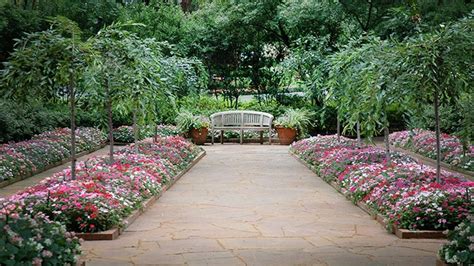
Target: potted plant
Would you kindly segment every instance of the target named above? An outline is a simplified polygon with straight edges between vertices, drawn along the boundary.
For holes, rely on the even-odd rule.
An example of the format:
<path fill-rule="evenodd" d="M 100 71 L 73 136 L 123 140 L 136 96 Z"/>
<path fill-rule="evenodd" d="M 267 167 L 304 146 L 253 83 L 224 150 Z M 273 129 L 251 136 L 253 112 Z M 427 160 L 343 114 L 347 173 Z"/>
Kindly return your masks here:
<path fill-rule="evenodd" d="M 285 113 L 276 119 L 274 123 L 281 145 L 288 145 L 292 143 L 296 139 L 297 135 L 304 135 L 308 126 L 312 124 L 310 118 L 312 114 L 308 110 L 302 109 L 289 109 L 284 112 Z"/>
<path fill-rule="evenodd" d="M 188 111 L 183 111 L 177 116 L 176 120 L 177 126 L 179 131 L 190 135 L 194 143 L 199 145 L 203 145 L 206 141 L 208 133 L 208 128 L 210 124 L 209 119 L 203 116 L 195 115 Z"/>

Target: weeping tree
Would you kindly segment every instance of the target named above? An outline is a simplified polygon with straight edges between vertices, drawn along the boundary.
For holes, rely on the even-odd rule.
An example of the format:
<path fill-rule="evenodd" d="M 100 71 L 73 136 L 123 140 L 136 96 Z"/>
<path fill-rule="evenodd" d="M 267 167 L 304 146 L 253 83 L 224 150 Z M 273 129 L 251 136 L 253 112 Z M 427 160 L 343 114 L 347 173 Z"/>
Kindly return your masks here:
<path fill-rule="evenodd" d="M 175 73 L 180 73 L 173 68 L 161 66 L 170 61 L 161 54 L 161 44 L 153 39 L 140 39 L 137 35 L 126 30 L 127 27 L 144 27 L 140 24 L 115 24 L 101 30 L 98 34 L 89 40 L 90 45 L 96 50 L 98 55 L 94 63 L 88 69 L 87 81 L 92 106 L 105 106 L 107 117 L 107 125 L 109 132 L 110 149 L 109 154 L 109 162 L 113 163 L 113 126 L 112 113 L 116 112 L 126 115 L 132 114 L 133 120 L 134 139 L 135 143 L 139 140 L 139 125 L 155 123 L 158 116 L 158 106 L 163 102 L 174 103 L 174 89 L 165 81 L 170 80 L 176 80 Z"/>
<path fill-rule="evenodd" d="M 343 118 L 346 122 L 343 132 L 356 126 L 358 145 L 362 146 L 360 121 L 364 116 L 364 112 L 358 108 L 358 102 L 360 95 L 360 84 L 356 84 L 354 80 L 356 72 L 360 71 L 362 65 L 364 61 L 363 54 L 363 50 L 357 48 L 360 46 L 359 40 L 347 44 L 341 51 L 328 57 L 327 66 L 329 68 L 326 82 L 327 90 L 326 94 L 325 105 L 336 108 L 337 112 L 337 134 L 339 139 L 341 132 L 340 122 Z"/>
<path fill-rule="evenodd" d="M 409 89 L 409 95 L 417 101 L 429 103 L 433 105 L 435 117 L 436 146 L 437 168 L 437 182 L 440 182 L 440 162 L 441 158 L 440 135 L 440 113 L 439 106 L 443 103 L 449 104 L 454 103 L 462 92 L 473 93 L 472 85 L 473 81 L 474 65 L 472 64 L 474 55 L 472 48 L 474 47 L 474 15 L 472 12 L 471 15 L 462 19 L 455 23 L 446 25 L 440 25 L 438 29 L 431 33 L 422 34 L 419 36 L 399 45 L 396 51 L 398 58 L 398 64 L 402 66 L 398 76 L 397 82 L 398 86 L 403 86 Z"/>
<path fill-rule="evenodd" d="M 75 120 L 76 104 L 81 91 L 80 84 L 86 67 L 93 57 L 91 48 L 81 40 L 81 31 L 75 22 L 63 17 L 56 17 L 50 20 L 51 28 L 45 31 L 27 34 L 22 39 L 18 40 L 12 53 L 9 62 L 5 63 L 5 68 L 3 72 L 3 80 L 8 90 L 6 94 L 21 101 L 25 101 L 34 97 L 49 101 L 68 101 L 70 106 L 71 140 L 71 178 L 75 180 L 76 172 L 76 138 L 75 133 L 76 125 Z"/>
<path fill-rule="evenodd" d="M 384 134 L 384 141 L 386 153 L 386 163 L 390 164 L 389 124 L 388 115 L 388 108 L 396 104 L 399 109 L 404 106 L 405 101 L 403 86 L 398 86 L 395 79 L 401 67 L 396 63 L 396 55 L 394 52 L 395 43 L 388 41 L 383 41 L 377 38 L 369 38 L 367 42 L 355 50 L 360 56 L 360 60 L 351 64 L 347 79 L 352 85 L 345 93 L 351 97 L 344 97 L 345 105 L 351 108 L 346 110 L 357 115 L 349 116 L 349 124 L 355 124 L 359 127 L 360 123 L 365 135 L 370 139 L 382 129 Z M 358 119 L 363 116 L 362 120 Z"/>
<path fill-rule="evenodd" d="M 114 159 L 113 155 L 114 151 L 113 126 L 113 109 L 124 112 L 123 99 L 130 97 L 125 91 L 129 83 L 130 67 L 130 50 L 128 38 L 133 35 L 124 30 L 122 25 L 112 25 L 101 30 L 92 38 L 88 41 L 98 54 L 93 63 L 87 69 L 86 81 L 91 107 L 99 109 L 98 112 L 102 111 L 104 107 L 106 113 L 109 143 L 109 163 L 113 163 Z"/>
<path fill-rule="evenodd" d="M 160 98 L 167 97 L 171 99 L 173 95 L 167 86 L 162 86 L 161 75 L 160 76 L 162 54 L 154 39 L 146 39 L 140 40 L 135 36 L 131 36 L 124 40 L 128 49 L 129 59 L 128 57 L 126 72 L 124 76 L 124 92 L 128 97 L 121 97 L 121 103 L 125 111 L 132 113 L 133 119 L 134 138 L 136 143 L 139 138 L 139 130 L 138 125 L 148 122 L 155 122 L 157 115 L 156 102 Z"/>

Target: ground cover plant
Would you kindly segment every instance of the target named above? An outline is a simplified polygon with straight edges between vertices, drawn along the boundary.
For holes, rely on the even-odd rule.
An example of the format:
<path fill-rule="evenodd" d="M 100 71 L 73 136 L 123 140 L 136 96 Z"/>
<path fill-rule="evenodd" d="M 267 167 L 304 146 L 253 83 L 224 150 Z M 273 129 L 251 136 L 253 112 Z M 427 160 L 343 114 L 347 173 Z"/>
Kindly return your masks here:
<path fill-rule="evenodd" d="M 461 176 L 444 171 L 441 172 L 441 182 L 437 182 L 436 169 L 419 163 L 409 156 L 399 153 L 391 153 L 389 162 L 384 150 L 374 147 L 358 147 L 354 141 L 343 137 L 331 136 L 317 136 L 294 143 L 290 148 L 293 153 L 313 167 L 316 172 L 327 181 L 334 181 L 341 187 L 347 190 L 353 202 L 363 202 L 375 213 L 381 214 L 386 220 L 388 226 L 414 230 L 438 230 L 451 229 L 466 220 L 472 207 L 474 183 L 467 180 Z"/>
<path fill-rule="evenodd" d="M 70 129 L 66 128 L 60 128 L 55 130 L 36 135 L 30 140 L 13 143 L 3 144 L 0 147 L 0 181 L 7 180 L 15 177 L 27 175 L 41 170 L 50 165 L 61 161 L 70 157 L 71 153 L 70 138 L 71 138 Z M 78 128 L 76 131 L 76 152 L 81 152 L 90 150 L 96 148 L 105 142 L 105 136 L 102 131 L 94 128 Z"/>
<path fill-rule="evenodd" d="M 401 131 L 390 134 L 390 143 L 395 146 L 403 148 L 433 159 L 436 159 L 436 139 L 435 132 L 421 129 L 412 129 L 414 130 Z M 469 145 L 463 148 L 463 144 L 459 138 L 446 134 L 441 134 L 440 144 L 441 142 L 441 161 L 445 162 L 454 166 L 465 169 L 470 171 L 474 171 L 474 145 Z"/>

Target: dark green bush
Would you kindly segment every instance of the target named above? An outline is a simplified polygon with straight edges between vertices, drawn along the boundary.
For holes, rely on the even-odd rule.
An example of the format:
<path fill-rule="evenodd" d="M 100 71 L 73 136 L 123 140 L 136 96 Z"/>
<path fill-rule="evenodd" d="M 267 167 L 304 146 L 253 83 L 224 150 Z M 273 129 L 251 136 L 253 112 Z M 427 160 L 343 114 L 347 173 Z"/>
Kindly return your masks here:
<path fill-rule="evenodd" d="M 8 100 L 0 100 L 0 143 L 30 139 L 33 135 L 52 130 L 59 127 L 70 127 L 70 122 L 69 109 L 67 105 L 60 104 L 54 105 L 44 105 L 40 103 L 19 104 Z M 94 127 L 99 126 L 97 114 L 84 110 L 78 109 L 76 118 L 77 126 Z"/>

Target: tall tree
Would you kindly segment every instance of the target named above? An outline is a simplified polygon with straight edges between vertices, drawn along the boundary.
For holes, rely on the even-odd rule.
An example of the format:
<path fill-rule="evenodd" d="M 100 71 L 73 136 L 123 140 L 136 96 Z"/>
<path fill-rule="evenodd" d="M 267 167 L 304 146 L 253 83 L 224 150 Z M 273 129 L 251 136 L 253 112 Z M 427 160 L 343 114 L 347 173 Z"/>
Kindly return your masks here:
<path fill-rule="evenodd" d="M 10 61 L 5 64 L 4 76 L 4 80 L 8 87 L 12 89 L 7 93 L 12 97 L 24 100 L 30 97 L 40 97 L 46 100 L 61 100 L 68 99 L 70 108 L 71 134 L 71 178 L 75 180 L 76 166 L 76 138 L 75 133 L 76 129 L 75 116 L 78 91 L 78 85 L 82 79 L 84 70 L 91 58 L 92 51 L 88 45 L 81 40 L 81 32 L 77 24 L 64 17 L 57 17 L 51 21 L 52 25 L 50 30 L 29 34 L 17 42 L 16 47 L 11 56 Z"/>

